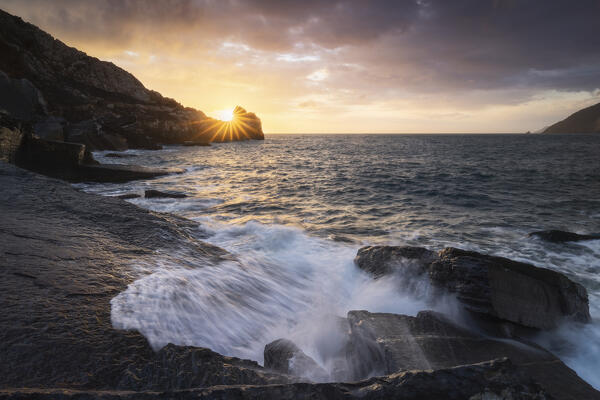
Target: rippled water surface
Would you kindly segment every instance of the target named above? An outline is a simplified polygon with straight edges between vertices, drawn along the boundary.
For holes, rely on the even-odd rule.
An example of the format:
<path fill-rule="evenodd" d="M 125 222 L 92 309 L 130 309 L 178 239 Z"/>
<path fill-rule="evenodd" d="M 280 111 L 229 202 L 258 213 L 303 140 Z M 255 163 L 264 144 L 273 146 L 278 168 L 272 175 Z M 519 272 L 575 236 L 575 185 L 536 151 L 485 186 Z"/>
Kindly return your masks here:
<path fill-rule="evenodd" d="M 157 347 L 169 341 L 210 347 L 220 352 L 261 360 L 265 342 L 283 336 L 293 337 L 324 366 L 329 362 L 322 349 L 329 348 L 323 332 L 309 333 L 299 328 L 357 308 L 413 314 L 425 305 L 396 291 L 392 282 L 373 282 L 354 267 L 352 260 L 359 246 L 367 244 L 413 244 L 437 250 L 450 245 L 500 255 L 562 271 L 589 289 L 592 317 L 600 317 L 600 241 L 553 245 L 527 236 L 532 230 L 561 229 L 584 233 L 600 233 L 600 135 L 269 135 L 265 141 L 219 144 L 208 147 L 168 147 L 161 151 L 127 151 L 135 157 L 118 159 L 104 157 L 105 151 L 95 154 L 100 161 L 137 164 L 155 167 L 184 167 L 187 173 L 125 184 L 80 184 L 84 190 L 111 196 L 153 189 L 183 192 L 190 197 L 183 199 L 132 199 L 133 203 L 155 210 L 174 213 L 196 220 L 212 235 L 207 239 L 239 256 L 245 270 L 224 264 L 210 270 L 182 268 L 187 261 L 160 261 L 113 302 L 113 315 L 123 327 L 139 328 Z M 562 357 L 598 387 L 600 379 L 583 371 L 600 367 L 600 330 L 592 328 L 567 334 L 581 335 L 588 345 Z M 173 300 L 173 293 L 185 294 L 184 299 Z"/>

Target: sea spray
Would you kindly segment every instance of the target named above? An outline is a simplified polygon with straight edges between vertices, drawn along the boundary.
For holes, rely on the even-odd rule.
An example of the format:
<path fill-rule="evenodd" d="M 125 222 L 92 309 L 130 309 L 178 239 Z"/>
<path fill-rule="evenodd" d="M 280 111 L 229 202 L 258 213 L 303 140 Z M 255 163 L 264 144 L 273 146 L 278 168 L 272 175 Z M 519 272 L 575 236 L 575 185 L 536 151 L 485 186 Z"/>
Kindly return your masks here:
<path fill-rule="evenodd" d="M 168 343 L 206 347 L 223 354 L 262 361 L 264 345 L 276 339 L 287 338 L 293 341 L 309 355 L 331 372 L 339 365 L 338 357 L 343 345 L 345 332 L 340 327 L 340 320 L 349 310 L 363 309 L 375 312 L 388 312 L 412 315 L 432 307 L 423 295 L 402 292 L 401 277 L 396 275 L 375 280 L 357 268 L 353 262 L 357 247 L 308 236 L 298 228 L 268 225 L 251 222 L 241 225 L 220 225 L 213 222 L 213 234 L 208 241 L 231 251 L 236 260 L 217 262 L 190 260 L 189 255 L 158 257 L 153 272 L 138 279 L 111 301 L 113 325 L 120 329 L 138 329 L 156 350 Z"/>

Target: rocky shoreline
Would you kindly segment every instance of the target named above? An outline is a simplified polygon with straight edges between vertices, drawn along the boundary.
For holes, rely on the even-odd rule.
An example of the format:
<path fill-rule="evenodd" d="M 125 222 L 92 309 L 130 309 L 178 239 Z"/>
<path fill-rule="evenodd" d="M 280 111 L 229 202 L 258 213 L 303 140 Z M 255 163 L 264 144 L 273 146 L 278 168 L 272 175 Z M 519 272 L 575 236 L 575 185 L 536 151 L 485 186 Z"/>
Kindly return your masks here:
<path fill-rule="evenodd" d="M 559 273 L 500 258 L 450 248 L 437 253 L 421 248 L 368 247 L 358 251 L 356 265 L 375 277 L 403 272 L 408 290 L 414 279 L 431 279 L 434 288 L 456 298 L 471 319 L 478 322 L 477 328 L 467 328 L 440 314 L 425 310 L 414 317 L 354 310 L 338 320 L 346 338 L 336 364 L 340 366 L 330 376 L 291 342 L 279 341 L 277 346 L 265 343 L 265 368 L 252 361 L 223 356 L 208 349 L 169 344 L 155 353 L 141 333 L 113 329 L 110 317 L 110 301 L 139 275 L 134 266 L 155 256 L 157 251 L 186 252 L 210 265 L 223 260 L 235 261 L 235 255 L 197 239 L 203 235 L 197 223 L 171 215 L 149 212 L 119 199 L 82 193 L 63 182 L 32 173 L 0 161 L 1 211 L 2 296 L 5 306 L 1 321 L 0 398 L 14 399 L 35 398 L 149 399 L 160 398 L 246 399 L 271 398 L 351 399 L 356 398 L 379 399 L 392 397 L 442 399 L 596 399 L 600 394 L 555 356 L 529 340 L 529 333 L 552 328 L 559 323 L 586 323 L 589 319 L 586 290 Z"/>

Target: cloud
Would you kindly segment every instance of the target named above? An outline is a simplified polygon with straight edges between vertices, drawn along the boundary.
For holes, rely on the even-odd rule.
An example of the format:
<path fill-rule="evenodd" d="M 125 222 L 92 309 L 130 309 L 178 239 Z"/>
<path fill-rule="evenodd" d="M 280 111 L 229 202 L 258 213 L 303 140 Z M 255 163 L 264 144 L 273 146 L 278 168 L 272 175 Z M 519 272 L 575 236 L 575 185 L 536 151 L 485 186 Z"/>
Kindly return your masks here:
<path fill-rule="evenodd" d="M 291 108 L 301 111 L 312 107 L 297 107 L 304 99 L 323 98 L 318 107 L 325 108 L 325 102 L 338 102 L 335 108 L 363 106 L 366 111 L 382 104 L 413 107 L 437 104 L 440 110 L 431 112 L 450 118 L 468 111 L 498 105 L 511 107 L 538 99 L 546 93 L 579 93 L 588 93 L 591 98 L 600 87 L 600 36 L 597 31 L 600 0 L 372 0 L 178 0 L 55 0 L 50 3 L 45 0 L 0 0 L 0 7 L 38 25 L 70 44 L 122 64 L 152 86 L 173 96 L 211 101 L 209 97 L 195 94 L 207 86 L 214 95 L 217 85 L 229 96 L 228 88 L 235 88 L 242 97 L 256 99 L 259 92 L 263 103 L 272 98 L 271 109 Z M 190 88 L 189 79 L 195 80 L 198 89 Z M 215 110 L 226 105 L 211 105 Z"/>

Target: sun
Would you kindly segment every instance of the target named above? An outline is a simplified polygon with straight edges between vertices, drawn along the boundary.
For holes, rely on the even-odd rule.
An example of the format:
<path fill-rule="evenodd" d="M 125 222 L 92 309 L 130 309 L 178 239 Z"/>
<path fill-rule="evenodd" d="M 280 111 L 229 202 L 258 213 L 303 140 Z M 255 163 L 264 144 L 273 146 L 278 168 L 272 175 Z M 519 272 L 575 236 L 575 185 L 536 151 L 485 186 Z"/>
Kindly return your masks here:
<path fill-rule="evenodd" d="M 217 111 L 217 117 L 219 120 L 228 122 L 233 120 L 234 118 L 234 109 L 232 108 L 230 109 L 226 109 Z"/>

